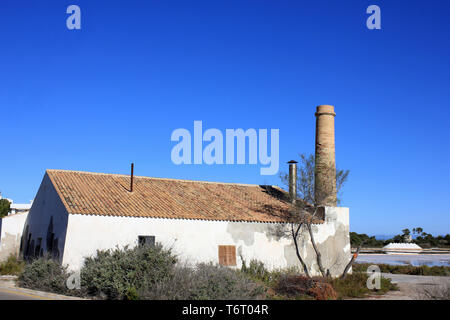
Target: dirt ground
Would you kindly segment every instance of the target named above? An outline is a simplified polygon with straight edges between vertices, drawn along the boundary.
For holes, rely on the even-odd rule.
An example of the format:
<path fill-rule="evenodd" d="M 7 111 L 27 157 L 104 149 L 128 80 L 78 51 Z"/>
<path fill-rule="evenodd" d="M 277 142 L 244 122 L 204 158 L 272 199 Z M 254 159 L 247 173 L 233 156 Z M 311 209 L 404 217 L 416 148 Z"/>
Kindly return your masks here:
<path fill-rule="evenodd" d="M 442 292 L 442 289 L 450 287 L 450 277 L 434 276 L 418 276 L 412 275 L 390 274 L 383 273 L 382 276 L 389 279 L 399 287 L 399 291 L 391 291 L 384 295 L 370 295 L 363 300 L 420 300 L 430 298 L 424 293 L 427 291 L 433 293 L 437 293 Z"/>

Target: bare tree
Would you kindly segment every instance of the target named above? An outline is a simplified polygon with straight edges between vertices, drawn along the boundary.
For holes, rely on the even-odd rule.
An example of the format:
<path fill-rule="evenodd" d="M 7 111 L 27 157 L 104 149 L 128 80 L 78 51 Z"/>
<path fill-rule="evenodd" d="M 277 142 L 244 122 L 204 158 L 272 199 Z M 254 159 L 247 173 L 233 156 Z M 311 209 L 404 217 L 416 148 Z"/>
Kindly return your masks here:
<path fill-rule="evenodd" d="M 309 204 L 315 204 L 316 200 L 315 193 L 315 158 L 313 154 L 307 155 L 303 153 L 299 155 L 300 159 L 299 164 L 297 167 L 297 198 Z M 340 204 L 340 198 L 339 196 L 342 192 L 342 187 L 348 179 L 349 174 L 349 170 L 344 170 L 336 169 L 336 193 L 338 194 L 337 203 Z M 280 172 L 280 178 L 283 184 L 287 186 L 289 185 L 289 173 Z M 326 170 L 330 174 L 335 170 L 330 165 L 322 170 Z M 323 198 L 326 195 L 317 195 L 319 199 Z M 325 190 L 324 193 L 328 193 L 332 190 Z"/>
<path fill-rule="evenodd" d="M 351 260 L 349 262 L 346 266 L 341 276 L 341 277 L 343 280 L 346 276 L 350 268 L 356 259 L 359 254 L 361 247 L 362 246 L 364 242 L 363 242 L 358 246 L 357 250 L 352 256 Z"/>
<path fill-rule="evenodd" d="M 320 273 L 325 277 L 330 275 L 329 269 L 325 270 L 322 261 L 321 253 L 315 241 L 312 225 L 316 223 L 320 223 L 323 218 L 324 210 L 315 199 L 322 199 L 333 190 L 322 189 L 323 195 L 319 195 L 315 194 L 315 159 L 313 155 L 300 154 L 300 160 L 297 169 L 297 197 L 294 199 L 290 199 L 291 205 L 287 219 L 290 226 L 289 229 L 279 226 L 276 232 L 280 237 L 288 237 L 292 239 L 294 243 L 297 257 L 299 260 L 306 275 L 310 278 L 310 272 L 299 250 L 298 239 L 299 235 L 304 227 L 308 232 L 311 243 L 316 255 L 316 260 Z M 342 187 L 348 178 L 349 170 L 337 170 L 333 167 L 329 166 L 328 168 L 321 168 L 321 170 L 328 170 L 329 174 L 336 174 L 336 193 L 340 193 Z M 289 173 L 281 173 L 280 178 L 285 185 L 289 185 Z M 351 261 L 345 273 L 347 272 L 353 261 Z"/>

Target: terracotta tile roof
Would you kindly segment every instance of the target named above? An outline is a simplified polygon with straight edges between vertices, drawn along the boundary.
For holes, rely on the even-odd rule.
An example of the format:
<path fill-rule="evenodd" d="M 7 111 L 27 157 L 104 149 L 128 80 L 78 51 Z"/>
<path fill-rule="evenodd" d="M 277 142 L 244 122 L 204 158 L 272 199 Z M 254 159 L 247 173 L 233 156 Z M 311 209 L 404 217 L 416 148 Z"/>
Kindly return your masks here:
<path fill-rule="evenodd" d="M 71 214 L 165 218 L 261 222 L 284 222 L 289 209 L 286 192 L 277 187 L 268 186 L 192 181 L 134 176 L 133 192 L 129 192 L 130 184 L 130 177 L 126 175 L 94 173 L 60 170 L 46 170 L 67 210 Z"/>

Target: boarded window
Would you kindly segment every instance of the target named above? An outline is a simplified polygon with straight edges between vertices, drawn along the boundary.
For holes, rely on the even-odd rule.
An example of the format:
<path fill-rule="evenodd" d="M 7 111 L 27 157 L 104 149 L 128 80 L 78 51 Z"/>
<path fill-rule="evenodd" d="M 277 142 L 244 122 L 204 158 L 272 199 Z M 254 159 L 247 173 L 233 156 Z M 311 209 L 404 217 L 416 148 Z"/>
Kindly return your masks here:
<path fill-rule="evenodd" d="M 236 266 L 236 247 L 233 245 L 219 245 L 218 251 L 219 253 L 219 264 L 223 266 Z"/>
<path fill-rule="evenodd" d="M 138 238 L 138 242 L 140 246 L 155 246 L 155 236 L 139 236 Z"/>

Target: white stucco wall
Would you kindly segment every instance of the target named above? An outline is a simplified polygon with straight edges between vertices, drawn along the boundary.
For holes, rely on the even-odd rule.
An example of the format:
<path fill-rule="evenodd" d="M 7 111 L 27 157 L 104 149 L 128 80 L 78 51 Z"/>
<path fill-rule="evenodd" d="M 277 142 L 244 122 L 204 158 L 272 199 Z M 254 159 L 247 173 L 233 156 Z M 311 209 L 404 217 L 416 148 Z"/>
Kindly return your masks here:
<path fill-rule="evenodd" d="M 65 239 L 68 216 L 67 212 L 57 192 L 47 174 L 45 174 L 29 213 L 23 232 L 29 234 L 24 234 L 24 243 L 27 243 L 28 237 L 31 233 L 31 240 L 33 240 L 36 246 L 38 238 L 42 238 L 42 243 L 43 253 L 46 254 L 46 245 L 50 222 L 52 220 L 54 237 L 58 242 L 59 260 L 62 261 Z"/>
<path fill-rule="evenodd" d="M 277 241 L 269 239 L 264 232 L 270 224 L 195 220 L 147 218 L 69 215 L 69 220 L 66 238 L 66 244 L 63 264 L 68 264 L 72 268 L 80 268 L 84 256 L 95 255 L 97 249 L 109 249 L 117 246 L 122 247 L 126 245 L 135 246 L 138 242 L 138 236 L 155 236 L 155 240 L 160 243 L 166 248 L 172 248 L 181 260 L 193 262 L 218 262 L 218 245 L 236 245 L 238 265 L 242 263 L 238 256 L 239 247 L 245 259 L 255 258 L 268 264 L 284 266 L 285 263 L 283 245 L 289 245 L 289 241 L 284 239 Z M 244 235 L 241 230 L 245 230 Z"/>
<path fill-rule="evenodd" d="M 318 225 L 312 227 L 316 243 L 322 256 L 322 264 L 325 270 L 329 268 L 331 276 L 337 276 L 341 275 L 345 267 L 351 259 L 351 251 L 349 231 L 349 208 L 341 207 L 325 207 L 325 223 Z M 301 255 L 306 259 L 310 270 L 313 275 L 320 275 L 315 252 L 311 244 L 310 238 L 308 232 L 303 232 L 299 237 L 299 243 L 301 246 Z M 350 268 L 349 273 L 352 272 Z"/>
<path fill-rule="evenodd" d="M 21 239 L 24 226 L 26 220 L 28 215 L 28 211 L 23 213 L 19 213 L 7 216 L 1 219 L 0 220 L 0 262 L 5 260 L 12 254 L 18 256 L 19 252 Z"/>
<path fill-rule="evenodd" d="M 134 246 L 138 244 L 138 236 L 155 236 L 155 240 L 167 248 L 171 248 L 182 260 L 194 263 L 201 262 L 218 262 L 218 245 L 235 245 L 237 252 L 237 266 L 241 267 L 240 253 L 247 263 L 254 259 L 264 262 L 269 269 L 299 266 L 292 240 L 283 238 L 279 239 L 273 235 L 273 229 L 277 224 L 215 221 L 125 217 L 118 217 L 87 215 L 69 215 L 64 252 L 63 263 L 73 270 L 81 268 L 84 257 L 96 255 L 96 249 L 108 249 L 127 245 Z M 342 266 L 343 261 L 347 261 L 350 256 L 348 208 L 326 208 L 326 223 L 313 226 L 316 241 L 323 251 L 325 265 L 333 273 L 338 273 Z M 304 230 L 299 240 L 302 252 L 312 270 L 311 274 L 318 274 L 308 233 Z"/>

